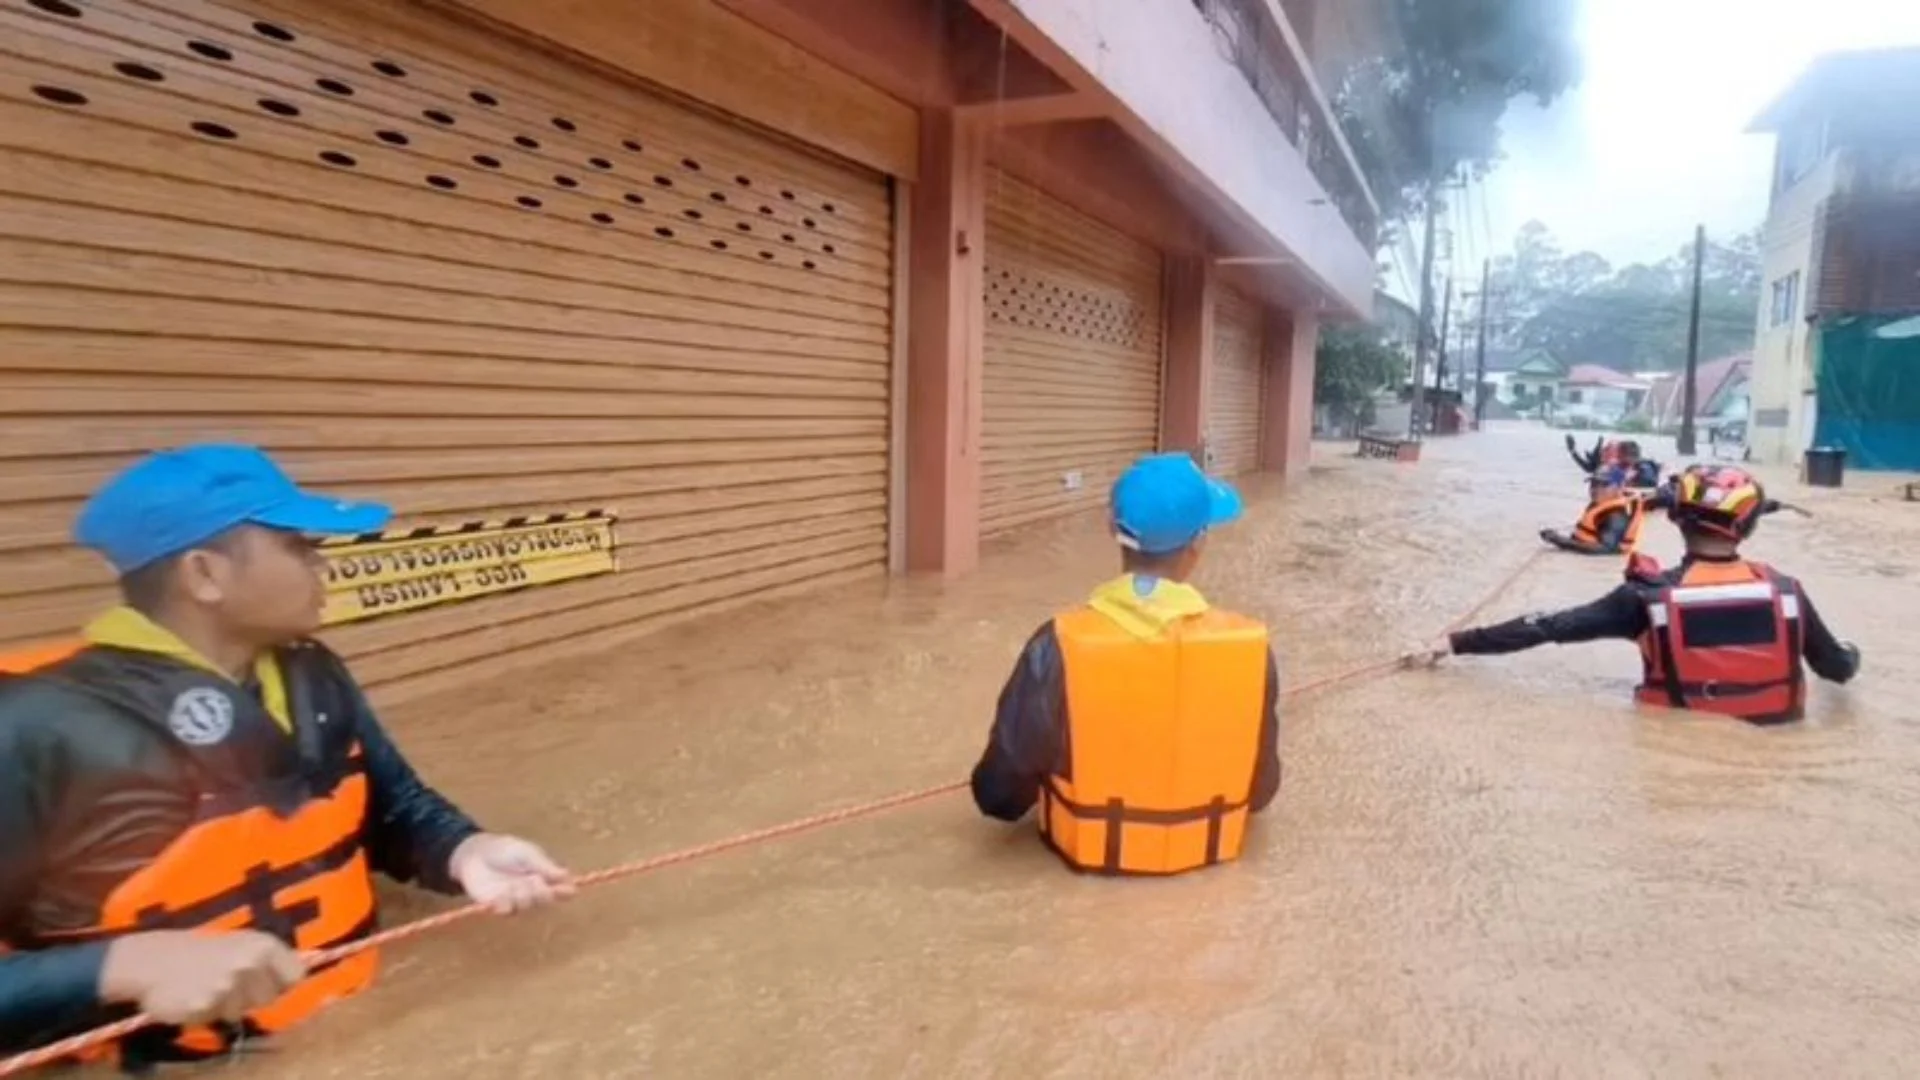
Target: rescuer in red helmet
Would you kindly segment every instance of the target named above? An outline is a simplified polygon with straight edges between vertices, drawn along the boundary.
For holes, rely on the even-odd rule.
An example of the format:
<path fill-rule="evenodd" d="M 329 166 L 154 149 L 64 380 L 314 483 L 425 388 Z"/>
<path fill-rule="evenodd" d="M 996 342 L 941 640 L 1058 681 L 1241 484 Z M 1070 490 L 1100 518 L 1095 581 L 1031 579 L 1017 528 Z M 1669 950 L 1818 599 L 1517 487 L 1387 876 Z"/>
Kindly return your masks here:
<path fill-rule="evenodd" d="M 1663 570 L 1645 555 L 1633 558 L 1626 582 L 1597 601 L 1575 608 L 1452 633 L 1446 649 L 1409 657 L 1409 663 L 1436 662 L 1447 654 L 1504 654 L 1535 647 L 1612 638 L 1637 641 L 1642 655 L 1644 674 L 1635 697 L 1642 703 L 1728 715 L 1757 724 L 1793 721 L 1803 716 L 1806 689 L 1802 661 L 1823 679 L 1844 684 L 1857 674 L 1862 659 L 1858 647 L 1836 639 L 1819 617 L 1799 582 L 1765 565 L 1741 557 L 1738 546 L 1754 532 L 1762 516 L 1778 508 L 1749 473 L 1729 466 L 1696 465 L 1679 474 L 1657 499 L 1680 529 L 1688 552 L 1679 567 Z"/>

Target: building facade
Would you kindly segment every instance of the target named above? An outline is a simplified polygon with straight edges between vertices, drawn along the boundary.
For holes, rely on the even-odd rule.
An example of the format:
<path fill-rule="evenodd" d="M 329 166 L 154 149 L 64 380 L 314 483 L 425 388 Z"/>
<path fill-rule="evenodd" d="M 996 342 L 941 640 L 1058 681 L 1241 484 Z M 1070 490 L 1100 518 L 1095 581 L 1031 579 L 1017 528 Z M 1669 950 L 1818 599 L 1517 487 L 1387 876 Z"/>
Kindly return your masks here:
<path fill-rule="evenodd" d="M 1920 381 L 1888 376 L 1908 359 L 1890 355 L 1900 346 L 1850 348 L 1866 322 L 1893 322 L 1920 311 L 1920 117 L 1898 105 L 1920 95 L 1920 49 L 1906 48 L 1835 54 L 1821 58 L 1755 121 L 1753 129 L 1778 136 L 1770 211 L 1763 230 L 1763 277 L 1752 362 L 1750 441 L 1755 460 L 1789 464 L 1817 442 L 1852 448 L 1856 463 L 1920 469 Z"/>
<path fill-rule="evenodd" d="M 1322 321 L 1367 318 L 1374 285 L 1374 200 L 1333 120 L 1295 18 L 1311 19 L 1312 0 L 581 0 L 127 0 L 6 0 L 0 9 L 0 522 L 0 650 L 70 632 L 113 595 L 103 568 L 67 543 L 67 525 L 85 492 L 143 450 L 191 440 L 238 439 L 269 447 L 305 482 L 395 504 L 407 528 L 462 528 L 598 512 L 614 519 L 618 570 L 347 624 L 329 636 L 385 694 L 424 692 L 488 669 L 544 662 L 750 603 L 905 570 L 966 573 L 985 537 L 1097 506 L 1124 463 L 1157 447 L 1199 452 L 1220 472 L 1303 469 L 1309 448 L 1314 344 Z"/>

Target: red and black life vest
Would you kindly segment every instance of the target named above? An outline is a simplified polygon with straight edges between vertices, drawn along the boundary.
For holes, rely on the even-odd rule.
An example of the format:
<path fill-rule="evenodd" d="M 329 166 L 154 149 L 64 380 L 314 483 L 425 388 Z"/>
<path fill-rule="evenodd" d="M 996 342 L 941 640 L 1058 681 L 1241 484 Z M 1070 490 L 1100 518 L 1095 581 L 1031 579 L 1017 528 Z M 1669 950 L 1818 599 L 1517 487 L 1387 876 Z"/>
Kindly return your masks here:
<path fill-rule="evenodd" d="M 1691 563 L 1676 580 L 1644 594 L 1649 628 L 1639 641 L 1645 674 L 1635 696 L 1643 703 L 1726 715 L 1756 723 L 1775 723 L 1800 719 L 1804 712 L 1805 680 L 1801 659 L 1803 636 L 1799 585 L 1761 564 L 1745 562 Z"/>

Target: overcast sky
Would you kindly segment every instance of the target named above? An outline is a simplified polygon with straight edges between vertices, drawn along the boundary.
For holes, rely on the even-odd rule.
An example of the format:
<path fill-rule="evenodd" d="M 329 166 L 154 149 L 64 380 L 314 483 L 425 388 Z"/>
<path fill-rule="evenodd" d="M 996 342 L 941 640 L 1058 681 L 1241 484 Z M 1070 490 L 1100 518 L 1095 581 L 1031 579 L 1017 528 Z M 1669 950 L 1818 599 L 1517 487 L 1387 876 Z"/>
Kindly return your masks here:
<path fill-rule="evenodd" d="M 1617 264 L 1660 259 L 1690 241 L 1694 224 L 1703 221 L 1713 235 L 1730 235 L 1759 225 L 1766 211 L 1773 139 L 1742 133 L 1753 117 L 1820 53 L 1841 49 L 1920 44 L 1920 0 L 1584 0 L 1585 79 L 1580 87 L 1545 111 L 1516 103 L 1505 122 L 1507 159 L 1455 219 L 1458 264 L 1477 275 L 1481 256 L 1508 251 L 1515 231 L 1530 218 L 1545 222 L 1568 250 L 1592 249 Z M 1393 291 L 1402 292 L 1398 271 L 1390 275 Z M 1918 102 L 1889 107 L 1920 108 Z"/>

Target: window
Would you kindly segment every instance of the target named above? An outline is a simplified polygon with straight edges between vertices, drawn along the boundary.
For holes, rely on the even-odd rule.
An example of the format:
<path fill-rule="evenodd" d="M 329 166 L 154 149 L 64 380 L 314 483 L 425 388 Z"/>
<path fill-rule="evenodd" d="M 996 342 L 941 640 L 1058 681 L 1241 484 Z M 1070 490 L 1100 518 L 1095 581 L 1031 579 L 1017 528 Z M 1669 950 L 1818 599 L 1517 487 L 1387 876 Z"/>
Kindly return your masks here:
<path fill-rule="evenodd" d="M 1799 313 L 1799 291 L 1801 275 L 1799 271 L 1795 271 L 1773 282 L 1771 288 L 1771 297 L 1770 326 L 1775 328 L 1790 324 Z"/>
<path fill-rule="evenodd" d="M 1583 391 L 1577 388 L 1567 390 L 1566 399 L 1567 403 L 1572 404 L 1580 404 L 1583 400 Z"/>

